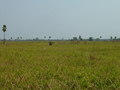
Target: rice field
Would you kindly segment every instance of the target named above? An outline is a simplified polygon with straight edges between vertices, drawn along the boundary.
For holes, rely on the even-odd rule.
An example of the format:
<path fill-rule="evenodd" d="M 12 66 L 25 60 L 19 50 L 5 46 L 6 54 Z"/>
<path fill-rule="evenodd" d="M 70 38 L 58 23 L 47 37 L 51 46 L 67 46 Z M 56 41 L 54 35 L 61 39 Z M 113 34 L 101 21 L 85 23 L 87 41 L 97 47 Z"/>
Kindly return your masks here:
<path fill-rule="evenodd" d="M 1 41 L 0 44 L 0 90 L 120 90 L 120 42 L 114 42 L 110 41 L 106 42 L 102 41 L 97 42 L 93 41 L 94 42 L 84 41 L 80 42 L 68 41 L 55 41 L 53 45 L 49 45 L 49 42 L 45 41 L 34 42 L 32 41 L 24 41 L 22 42 L 6 42 L 4 45 Z"/>

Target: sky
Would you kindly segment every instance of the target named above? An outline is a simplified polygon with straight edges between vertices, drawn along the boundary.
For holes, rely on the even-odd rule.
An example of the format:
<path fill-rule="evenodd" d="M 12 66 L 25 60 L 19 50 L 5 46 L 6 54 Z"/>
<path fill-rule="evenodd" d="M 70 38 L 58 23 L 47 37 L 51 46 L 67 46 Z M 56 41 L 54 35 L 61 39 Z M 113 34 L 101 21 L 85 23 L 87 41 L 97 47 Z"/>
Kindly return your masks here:
<path fill-rule="evenodd" d="M 16 39 L 17 37 L 21 37 L 24 39 L 31 39 L 35 38 L 44 39 L 44 36 L 46 36 L 46 40 L 50 35 L 52 39 L 63 39 L 61 38 L 67 39 L 71 39 L 74 37 L 79 37 L 79 35 L 84 39 L 86 39 L 90 37 L 97 38 L 101 36 L 105 39 L 110 38 L 110 36 L 120 38 L 120 0 L 0 0 L 0 28 L 1 26 L 0 35 L 0 39 L 3 39 L 4 34 L 2 30 L 3 25 L 7 25 L 7 31 L 5 32 L 6 36 L 6 40 L 11 38 Z"/>

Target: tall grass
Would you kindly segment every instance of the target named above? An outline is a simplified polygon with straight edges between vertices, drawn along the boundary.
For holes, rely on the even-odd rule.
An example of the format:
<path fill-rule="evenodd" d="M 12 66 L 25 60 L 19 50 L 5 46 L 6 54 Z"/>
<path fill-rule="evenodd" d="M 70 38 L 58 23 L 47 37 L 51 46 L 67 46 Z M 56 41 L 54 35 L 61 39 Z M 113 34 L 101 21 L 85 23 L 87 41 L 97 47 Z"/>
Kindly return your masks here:
<path fill-rule="evenodd" d="M 83 42 L 77 43 L 79 44 L 68 42 L 64 42 L 62 45 L 57 42 L 50 46 L 49 47 L 48 42 L 6 42 L 6 44 L 4 44 L 0 43 L 0 89 L 3 90 L 9 90 L 7 89 L 14 90 L 66 90 L 119 90 L 120 88 L 120 43 L 118 42 L 87 42 Z"/>

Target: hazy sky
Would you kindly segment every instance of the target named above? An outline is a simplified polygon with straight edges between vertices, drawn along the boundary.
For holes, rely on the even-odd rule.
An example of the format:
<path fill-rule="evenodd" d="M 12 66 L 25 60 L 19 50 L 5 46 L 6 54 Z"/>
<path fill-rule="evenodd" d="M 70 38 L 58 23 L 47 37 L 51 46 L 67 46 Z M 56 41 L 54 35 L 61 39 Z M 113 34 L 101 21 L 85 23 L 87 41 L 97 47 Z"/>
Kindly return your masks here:
<path fill-rule="evenodd" d="M 62 38 L 66 39 L 70 39 L 74 37 L 78 37 L 80 35 L 84 38 L 94 37 L 95 38 L 102 36 L 102 38 L 110 38 L 110 36 L 116 36 L 120 39 L 120 0 L 0 0 L 0 25 L 1 29 L 0 34 L 0 38 L 3 39 L 3 34 L 2 27 L 4 24 L 7 25 L 6 38 L 8 39 L 12 37 L 14 39 L 18 37 L 23 37 L 23 39 L 27 39 L 30 38 L 30 39 L 38 37 L 38 38 L 43 39 L 45 35 L 48 38 L 50 36 L 54 39 L 62 39 Z"/>

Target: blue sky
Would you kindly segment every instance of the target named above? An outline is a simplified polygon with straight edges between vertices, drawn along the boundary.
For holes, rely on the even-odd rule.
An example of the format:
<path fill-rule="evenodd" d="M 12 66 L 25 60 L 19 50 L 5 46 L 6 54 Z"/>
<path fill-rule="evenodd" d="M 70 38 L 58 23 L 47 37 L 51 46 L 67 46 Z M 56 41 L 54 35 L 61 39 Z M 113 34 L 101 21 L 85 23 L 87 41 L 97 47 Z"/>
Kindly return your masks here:
<path fill-rule="evenodd" d="M 110 38 L 110 36 L 116 36 L 120 39 L 120 0 L 0 0 L 0 25 L 1 29 L 0 34 L 0 38 L 3 39 L 3 36 L 2 27 L 4 24 L 7 25 L 6 38 L 8 39 L 12 37 L 14 39 L 18 37 L 23 37 L 23 39 L 30 39 L 38 37 L 38 38 L 43 39 L 45 35 L 48 38 L 50 36 L 54 39 L 62 39 L 62 38 L 66 39 L 70 39 L 74 37 L 78 37 L 80 35 L 84 38 L 90 38 L 88 37 L 98 38 L 102 35 L 102 38 Z"/>

